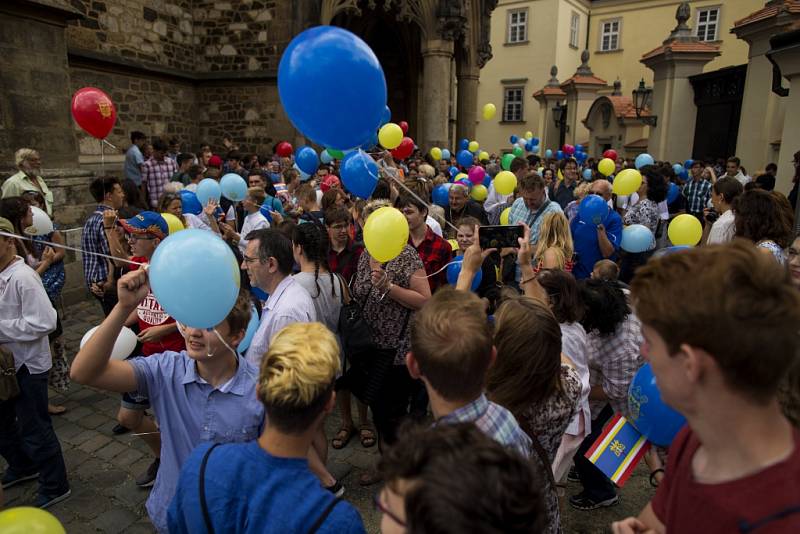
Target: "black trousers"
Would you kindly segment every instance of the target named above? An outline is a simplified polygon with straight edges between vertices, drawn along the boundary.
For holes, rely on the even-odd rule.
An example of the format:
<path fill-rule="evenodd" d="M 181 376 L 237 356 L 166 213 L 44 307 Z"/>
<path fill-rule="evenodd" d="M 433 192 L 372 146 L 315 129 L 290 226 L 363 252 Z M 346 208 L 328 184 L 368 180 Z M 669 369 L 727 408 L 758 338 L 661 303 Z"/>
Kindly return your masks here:
<path fill-rule="evenodd" d="M 96 299 L 100 304 L 102 308 L 105 317 L 107 317 L 118 301 L 116 292 L 110 292 L 106 291 L 102 297 L 93 294 Z"/>
<path fill-rule="evenodd" d="M 22 476 L 39 471 L 39 494 L 51 497 L 61 495 L 69 489 L 65 465 L 59 441 L 54 431 L 48 411 L 48 372 L 31 375 L 24 364 L 16 374 L 19 385 L 20 393 L 17 397 L 0 402 L 0 453 L 9 464 L 8 468 L 13 474 Z"/>
<path fill-rule="evenodd" d="M 387 445 L 393 444 L 397 438 L 397 429 L 405 418 L 409 416 L 409 411 L 412 398 L 418 391 L 418 385 L 419 381 L 412 379 L 405 365 L 393 365 L 389 371 L 380 394 L 370 405 L 373 414 L 373 418 L 379 438 Z"/>
<path fill-rule="evenodd" d="M 605 405 L 596 418 L 592 420 L 592 431 L 581 444 L 574 457 L 575 466 L 584 489 L 585 495 L 596 501 L 603 501 L 613 498 L 616 494 L 615 486 L 604 474 L 587 459 L 584 455 L 597 439 L 602 432 L 605 425 L 611 418 L 614 412 L 609 403 Z"/>

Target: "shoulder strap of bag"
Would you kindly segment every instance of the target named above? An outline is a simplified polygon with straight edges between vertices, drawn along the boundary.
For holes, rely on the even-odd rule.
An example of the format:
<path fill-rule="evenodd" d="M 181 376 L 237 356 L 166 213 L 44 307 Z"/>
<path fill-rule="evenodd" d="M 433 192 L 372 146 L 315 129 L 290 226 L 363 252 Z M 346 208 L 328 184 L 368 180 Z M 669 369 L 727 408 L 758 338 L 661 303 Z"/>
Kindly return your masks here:
<path fill-rule="evenodd" d="M 203 517 L 207 532 L 210 534 L 214 534 L 214 529 L 211 520 L 207 505 L 205 489 L 205 473 L 208 460 L 211 453 L 220 443 L 214 443 L 207 451 L 203 457 L 200 468 L 199 477 L 199 482 L 200 504 Z"/>
<path fill-rule="evenodd" d="M 548 199 L 544 203 L 534 215 L 530 222 L 529 227 L 532 227 L 533 225 L 543 213 L 548 206 L 549 206 L 552 201 Z"/>
<path fill-rule="evenodd" d="M 352 297 L 348 285 L 344 281 L 343 277 L 339 273 L 335 273 L 340 285 L 340 298 L 342 305 L 348 305 L 352 302 Z"/>
<path fill-rule="evenodd" d="M 336 505 L 341 501 L 341 497 L 336 497 L 325 509 L 310 528 L 307 534 L 312 534 L 316 533 L 333 510 Z"/>
<path fill-rule="evenodd" d="M 552 491 L 556 492 L 556 483 L 552 469 L 552 465 L 548 458 L 547 454 L 540 442 L 525 418 L 521 417 L 520 419 L 522 428 L 531 439 L 533 449 L 534 449 L 542 464 L 543 468 L 546 472 Z"/>

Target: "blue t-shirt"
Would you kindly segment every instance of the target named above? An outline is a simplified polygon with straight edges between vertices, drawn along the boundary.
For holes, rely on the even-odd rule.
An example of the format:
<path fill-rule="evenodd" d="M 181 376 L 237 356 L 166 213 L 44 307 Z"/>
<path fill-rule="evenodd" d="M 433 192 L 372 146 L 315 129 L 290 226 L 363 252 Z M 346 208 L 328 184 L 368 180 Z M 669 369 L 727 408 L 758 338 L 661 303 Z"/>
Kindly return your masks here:
<path fill-rule="evenodd" d="M 570 223 L 577 260 L 572 272 L 577 279 L 584 279 L 590 277 L 596 262 L 604 258 L 599 248 L 596 225 L 582 221 L 579 214 Z M 605 227 L 607 237 L 613 246 L 615 251 L 609 259 L 614 260 L 621 244 L 622 226 L 622 219 L 616 211 L 610 210 L 602 222 Z"/>
<path fill-rule="evenodd" d="M 219 445 L 208 457 L 205 474 L 205 492 L 209 515 L 215 532 L 265 534 L 306 533 L 334 499 L 333 494 L 323 488 L 315 475 L 311 472 L 305 459 L 275 457 L 263 450 L 255 440 L 247 443 Z M 186 461 L 181 471 L 177 490 L 168 512 L 168 524 L 170 533 L 189 533 L 206 532 L 199 496 L 199 474 L 202 458 L 212 445 L 207 443 L 197 447 Z M 350 503 L 342 501 L 335 505 L 317 532 L 324 533 L 363 534 L 365 530 L 360 515 Z"/>
<path fill-rule="evenodd" d="M 134 144 L 130 147 L 126 153 L 124 165 L 124 171 L 125 177 L 131 179 L 137 186 L 141 185 L 142 181 L 141 165 L 144 163 L 144 158 L 141 151 L 138 146 Z"/>

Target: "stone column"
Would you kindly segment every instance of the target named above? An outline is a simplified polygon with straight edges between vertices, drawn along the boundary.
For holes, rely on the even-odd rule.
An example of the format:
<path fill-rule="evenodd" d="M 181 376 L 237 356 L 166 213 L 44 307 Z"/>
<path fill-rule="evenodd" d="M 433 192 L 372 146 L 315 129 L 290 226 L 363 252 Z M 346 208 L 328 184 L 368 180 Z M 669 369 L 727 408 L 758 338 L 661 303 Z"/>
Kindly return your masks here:
<path fill-rule="evenodd" d="M 433 146 L 448 147 L 448 125 L 449 117 L 451 65 L 454 49 L 452 41 L 436 39 L 425 42 L 422 49 L 423 63 L 423 88 L 421 105 L 425 110 L 422 121 L 421 136 L 417 143 L 424 151 Z"/>
<path fill-rule="evenodd" d="M 560 132 L 553 119 L 552 110 L 557 102 L 561 102 L 565 99 L 566 94 L 560 87 L 557 77 L 558 70 L 555 65 L 551 67 L 551 77 L 547 84 L 541 89 L 533 94 L 534 99 L 539 103 L 540 109 L 539 115 L 538 130 L 540 138 L 540 156 L 544 156 L 546 149 L 552 149 L 554 154 L 560 147 Z"/>
<path fill-rule="evenodd" d="M 688 77 L 702 73 L 705 65 L 720 54 L 718 46 L 699 41 L 686 24 L 690 16 L 688 2 L 679 5 L 676 15 L 677 26 L 661 46 L 644 55 L 640 61 L 654 72 L 653 101 L 651 111 L 657 118 L 657 126 L 651 128 L 648 151 L 656 160 L 681 161 L 692 153 L 693 140 L 697 111 L 694 101 L 694 92 Z"/>
<path fill-rule="evenodd" d="M 775 191 L 788 192 L 792 186 L 791 180 L 794 175 L 793 156 L 800 148 L 800 121 L 795 119 L 800 116 L 800 51 L 798 47 L 800 43 L 800 36 L 794 32 L 776 35 L 770 41 L 772 49 L 767 53 L 769 57 L 780 70 L 782 77 L 789 80 L 789 92 L 785 100 L 785 108 L 787 120 L 783 120 L 780 151 L 778 159 L 778 171 Z"/>
<path fill-rule="evenodd" d="M 457 110 L 457 139 L 467 138 L 474 141 L 477 121 L 478 96 L 479 68 L 472 66 L 462 66 L 457 74 L 458 83 Z"/>

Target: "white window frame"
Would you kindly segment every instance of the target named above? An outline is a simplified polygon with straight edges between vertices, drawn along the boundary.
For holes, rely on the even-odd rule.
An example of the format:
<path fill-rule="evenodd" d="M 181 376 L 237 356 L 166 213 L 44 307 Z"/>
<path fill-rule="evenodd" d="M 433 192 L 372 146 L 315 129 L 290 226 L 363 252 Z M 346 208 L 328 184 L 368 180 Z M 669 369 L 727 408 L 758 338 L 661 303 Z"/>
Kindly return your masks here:
<path fill-rule="evenodd" d="M 719 40 L 719 36 L 721 13 L 721 6 L 709 6 L 696 9 L 695 35 L 702 41 L 715 41 Z M 709 38 L 709 27 L 713 27 L 713 38 Z M 711 13 L 715 13 L 715 18 L 713 21 L 709 21 Z M 701 17 L 705 14 L 705 21 L 701 21 Z M 701 27 L 702 29 L 702 36 L 701 33 Z"/>
<path fill-rule="evenodd" d="M 503 86 L 503 109 L 502 122 L 524 122 L 524 100 L 525 90 L 524 86 L 518 85 Z M 512 91 L 519 94 L 518 100 L 515 96 L 513 101 L 509 98 Z M 512 114 L 517 111 L 518 106 L 518 118 L 514 118 Z M 511 106 L 515 106 L 513 112 Z"/>
<path fill-rule="evenodd" d="M 509 44 L 514 44 L 523 43 L 528 41 L 528 33 L 529 11 L 527 7 L 523 9 L 515 9 L 507 11 L 507 20 L 506 43 Z M 520 22 L 521 15 L 524 19 L 524 21 Z"/>
<path fill-rule="evenodd" d="M 578 13 L 573 10 L 571 14 L 570 27 L 570 31 L 569 44 L 571 47 L 578 48 L 579 46 L 580 17 Z"/>
<path fill-rule="evenodd" d="M 617 18 L 615 19 L 610 19 L 602 21 L 600 25 L 599 46 L 599 51 L 604 52 L 609 52 L 621 50 L 621 36 L 622 18 Z M 616 30 L 610 29 L 606 31 L 606 25 L 609 25 L 611 29 L 616 22 Z M 608 37 L 608 47 L 604 46 L 605 37 Z M 611 47 L 612 39 L 616 37 L 616 42 L 614 46 Z"/>

